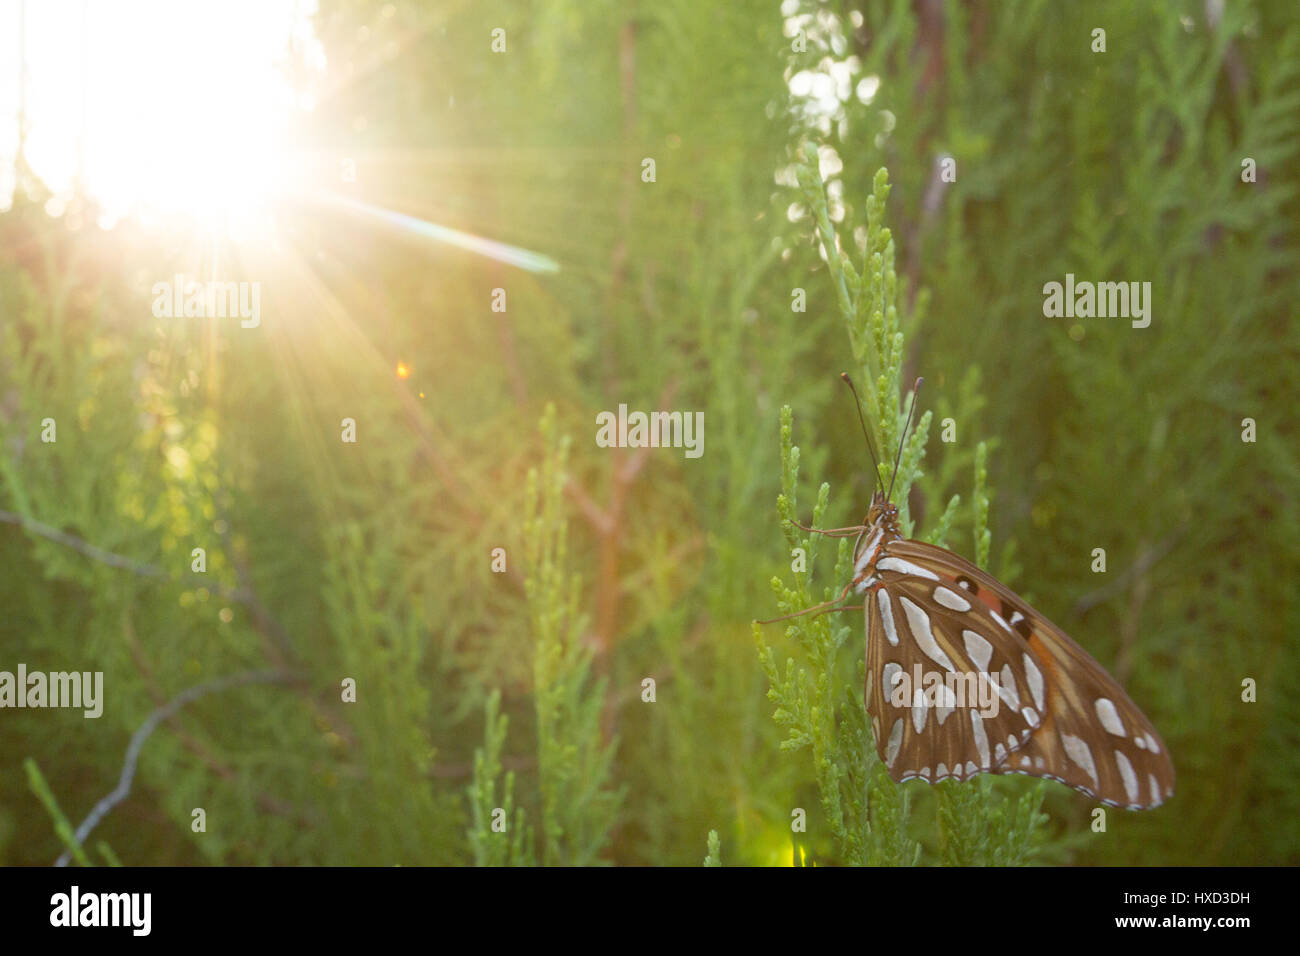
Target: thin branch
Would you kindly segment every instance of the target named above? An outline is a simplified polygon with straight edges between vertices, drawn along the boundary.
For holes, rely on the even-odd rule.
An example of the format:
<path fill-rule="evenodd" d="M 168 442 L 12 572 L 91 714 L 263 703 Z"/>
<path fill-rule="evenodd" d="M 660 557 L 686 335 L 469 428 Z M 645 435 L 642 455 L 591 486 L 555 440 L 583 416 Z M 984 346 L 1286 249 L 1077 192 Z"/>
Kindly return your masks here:
<path fill-rule="evenodd" d="M 1186 524 L 1173 532 L 1152 548 L 1143 551 L 1133 564 L 1105 585 L 1085 594 L 1077 600 L 1074 606 L 1074 614 L 1079 615 L 1085 614 L 1094 607 L 1125 591 L 1134 581 L 1143 575 L 1162 559 L 1169 554 L 1187 529 Z"/>
<path fill-rule="evenodd" d="M 227 782 L 236 779 L 237 773 L 232 767 L 225 763 L 201 740 L 186 730 L 178 714 L 172 714 L 167 719 L 167 723 L 185 748 L 191 751 L 207 768 Z M 123 617 L 123 631 L 136 668 L 146 683 L 151 697 L 158 707 L 165 706 L 167 699 L 137 637 L 129 607 Z M 301 822 L 308 822 L 305 817 L 297 812 L 292 804 L 259 790 L 254 797 L 262 808 L 277 815 L 294 818 Z"/>
<path fill-rule="evenodd" d="M 594 624 L 588 640 L 593 649 L 596 675 L 607 677 L 610 670 L 610 656 L 619 625 L 619 608 L 623 591 L 620 568 L 626 502 L 633 486 L 649 460 L 650 446 L 641 446 L 629 452 L 613 467 L 608 501 L 603 508 L 595 503 L 587 491 L 570 479 L 564 488 L 578 506 L 598 538 L 598 571 L 596 584 Z M 607 696 L 602 712 L 602 728 L 605 741 L 612 740 L 616 731 L 617 715 L 614 697 Z M 670 407 L 678 388 L 678 382 L 674 380 L 667 384 L 659 397 L 658 408 Z"/>
<path fill-rule="evenodd" d="M 80 846 L 104 817 L 129 795 L 140 754 L 145 743 L 160 723 L 168 719 L 188 704 L 208 694 L 252 683 L 290 682 L 296 679 L 294 675 L 281 671 L 246 671 L 197 685 L 180 693 L 167 704 L 152 711 L 133 735 L 127 748 L 124 765 L 116 788 L 99 801 L 75 831 L 73 838 L 76 844 Z M 61 854 L 54 866 L 61 867 L 68 865 L 71 854 L 70 850 Z"/>
<path fill-rule="evenodd" d="M 708 624 L 707 620 L 700 623 L 694 630 L 681 644 L 680 655 L 683 659 L 701 646 L 708 631 Z M 643 692 L 638 684 L 613 697 L 613 703 L 616 710 L 640 700 Z M 653 675 L 657 687 L 671 680 L 676 676 L 674 664 L 669 663 L 657 669 Z"/>
<path fill-rule="evenodd" d="M 432 422 L 426 420 L 426 413 L 410 389 L 398 387 L 397 391 L 402 400 L 409 423 L 415 432 L 424 456 L 436 473 L 444 488 L 456 503 L 464 516 L 476 527 L 483 523 L 485 515 L 469 502 L 469 491 L 438 446 Z"/>
<path fill-rule="evenodd" d="M 1151 592 L 1151 581 L 1148 568 L 1138 575 L 1132 588 L 1129 610 L 1120 623 L 1120 644 L 1115 660 L 1115 676 L 1122 686 L 1126 684 L 1132 663 L 1133 648 L 1137 641 L 1142 609 Z"/>
<path fill-rule="evenodd" d="M 36 520 L 13 512 L 0 510 L 0 522 L 13 524 L 42 537 L 71 548 L 92 559 L 109 566 L 129 571 L 139 576 L 176 582 L 181 578 L 155 565 L 134 560 L 98 547 L 78 537 L 59 530 Z M 221 598 L 247 605 L 253 597 L 244 589 L 232 589 L 211 581 L 207 575 L 191 573 L 186 576 L 196 585 L 204 587 Z"/>
<path fill-rule="evenodd" d="M 275 666 L 285 667 L 286 657 L 293 657 L 292 643 L 287 633 L 261 601 L 253 589 L 247 569 L 233 548 L 228 531 L 222 537 L 242 586 L 230 588 L 212 580 L 208 575 L 191 572 L 178 576 L 154 565 L 129 558 L 104 549 L 31 518 L 0 509 L 0 522 L 13 524 L 40 536 L 71 548 L 79 553 L 109 566 L 129 571 L 139 576 L 176 583 L 183 581 L 208 590 L 220 598 L 245 606 L 249 611 L 256 629 L 268 640 L 267 649 Z"/>

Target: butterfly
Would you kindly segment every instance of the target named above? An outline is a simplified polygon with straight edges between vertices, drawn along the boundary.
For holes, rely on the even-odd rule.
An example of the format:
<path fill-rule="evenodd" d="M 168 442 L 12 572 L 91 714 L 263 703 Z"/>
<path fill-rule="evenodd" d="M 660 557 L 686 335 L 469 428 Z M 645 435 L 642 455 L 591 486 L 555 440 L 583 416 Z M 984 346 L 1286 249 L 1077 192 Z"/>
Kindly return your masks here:
<path fill-rule="evenodd" d="M 842 537 L 856 535 L 853 577 L 835 604 L 854 593 L 862 597 L 866 621 L 865 701 L 879 757 L 894 781 L 967 780 L 979 774 L 1021 774 L 1059 781 L 1108 805 L 1140 810 L 1155 807 L 1173 795 L 1175 778 L 1171 756 L 1151 722 L 1099 663 L 1059 628 L 1001 582 L 950 550 L 903 536 L 890 492 L 876 490 L 862 525 L 819 533 Z M 912 412 L 920 382 L 913 389 Z"/>

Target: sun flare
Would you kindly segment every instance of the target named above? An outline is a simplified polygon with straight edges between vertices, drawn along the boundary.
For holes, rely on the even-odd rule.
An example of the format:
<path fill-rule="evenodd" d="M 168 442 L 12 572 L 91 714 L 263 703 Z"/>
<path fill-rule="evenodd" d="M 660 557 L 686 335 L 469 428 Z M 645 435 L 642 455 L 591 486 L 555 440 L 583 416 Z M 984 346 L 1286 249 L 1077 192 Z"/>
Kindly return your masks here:
<path fill-rule="evenodd" d="M 26 156 L 35 175 L 55 193 L 50 212 L 55 214 L 79 180 L 110 222 L 129 214 L 149 218 L 185 216 L 204 229 L 233 231 L 249 227 L 265 214 L 268 201 L 294 179 L 289 135 L 314 105 L 300 78 L 323 63 L 309 24 L 315 4 L 278 0 L 173 3 L 144 0 L 107 4 L 53 0 L 37 3 L 0 0 L 0 34 L 25 36 Z M 0 102 L 19 102 L 17 75 L 0 76 Z M 18 132 L 3 133 L 13 146 Z"/>

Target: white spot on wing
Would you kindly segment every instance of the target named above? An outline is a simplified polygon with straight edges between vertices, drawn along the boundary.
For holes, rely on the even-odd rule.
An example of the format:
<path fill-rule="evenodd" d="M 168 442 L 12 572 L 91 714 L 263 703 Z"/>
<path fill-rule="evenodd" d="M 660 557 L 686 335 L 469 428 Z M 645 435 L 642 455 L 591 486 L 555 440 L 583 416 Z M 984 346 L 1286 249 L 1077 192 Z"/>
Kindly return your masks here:
<path fill-rule="evenodd" d="M 1019 710 L 1020 702 L 1017 685 L 1009 665 L 1004 665 L 1000 673 L 999 691 L 1001 695 L 1014 710 Z"/>
<path fill-rule="evenodd" d="M 916 733 L 921 733 L 925 725 L 927 714 L 927 708 L 922 701 L 914 700 L 912 710 L 912 721 Z M 920 692 L 918 689 L 918 696 Z"/>
<path fill-rule="evenodd" d="M 881 672 L 882 682 L 881 693 L 888 700 L 897 685 L 898 675 L 902 673 L 902 669 L 900 665 L 892 661 L 885 664 Z"/>
<path fill-rule="evenodd" d="M 887 591 L 883 588 L 876 592 L 878 605 L 887 639 L 891 645 L 897 646 L 899 642 L 895 623 L 892 613 L 892 607 L 890 597 Z"/>
<path fill-rule="evenodd" d="M 903 734 L 903 721 L 900 717 L 893 724 L 887 744 L 885 759 L 886 766 L 891 768 L 897 757 L 901 745 Z"/>
<path fill-rule="evenodd" d="M 936 602 L 945 607 L 960 612 L 970 611 L 971 604 L 959 594 L 943 586 L 935 587 L 933 596 Z"/>
<path fill-rule="evenodd" d="M 954 671 L 955 669 L 951 661 L 941 647 L 936 642 L 931 629 L 930 619 L 923 609 L 905 596 L 899 595 L 912 636 L 924 653 L 947 670 Z"/>
<path fill-rule="evenodd" d="M 977 711 L 969 710 L 975 745 L 980 757 L 980 764 L 982 768 L 987 768 L 990 763 L 990 755 L 989 746 L 983 722 Z"/>
<path fill-rule="evenodd" d="M 978 633 L 971 630 L 963 630 L 962 634 L 966 652 L 979 670 L 986 671 L 990 663 L 993 650 L 991 643 Z"/>
<path fill-rule="evenodd" d="M 1025 652 L 1023 659 L 1027 679 L 1036 707 L 1040 710 L 1044 710 L 1044 686 L 1042 674 L 1030 654 Z"/>
<path fill-rule="evenodd" d="M 1110 699 L 1102 697 L 1095 700 L 1095 709 L 1099 720 L 1106 731 L 1113 735 L 1121 737 L 1126 736 L 1123 724 L 1113 703 Z"/>
<path fill-rule="evenodd" d="M 1061 738 L 1065 750 L 1070 759 L 1088 774 L 1095 786 L 1099 785 L 1098 777 L 1093 757 L 1087 743 L 1077 736 L 1062 733 Z"/>
<path fill-rule="evenodd" d="M 1121 751 L 1115 749 L 1114 754 L 1116 764 L 1118 768 L 1130 803 L 1136 802 L 1138 798 L 1138 789 L 1139 785 L 1137 777 L 1129 760 Z"/>
<path fill-rule="evenodd" d="M 879 571 L 894 571 L 935 581 L 940 581 L 939 577 L 931 571 L 913 563 L 897 557 L 886 557 L 877 562 L 876 566 Z"/>

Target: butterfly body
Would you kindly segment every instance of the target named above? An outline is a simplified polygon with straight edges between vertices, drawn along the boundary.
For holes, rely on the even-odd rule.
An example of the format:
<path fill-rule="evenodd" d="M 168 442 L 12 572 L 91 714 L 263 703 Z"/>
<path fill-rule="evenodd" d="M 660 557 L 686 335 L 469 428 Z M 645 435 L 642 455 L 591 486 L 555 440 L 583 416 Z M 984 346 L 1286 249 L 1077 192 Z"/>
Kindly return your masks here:
<path fill-rule="evenodd" d="M 879 755 L 894 780 L 966 780 L 980 773 L 1023 774 L 1057 780 L 1113 806 L 1141 809 L 1157 806 L 1173 794 L 1174 770 L 1166 748 L 1150 722 L 1102 667 L 1067 635 L 998 580 L 949 550 L 903 537 L 896 507 L 877 491 L 855 546 L 854 576 L 848 588 L 863 598 L 866 620 L 866 705 Z"/>

